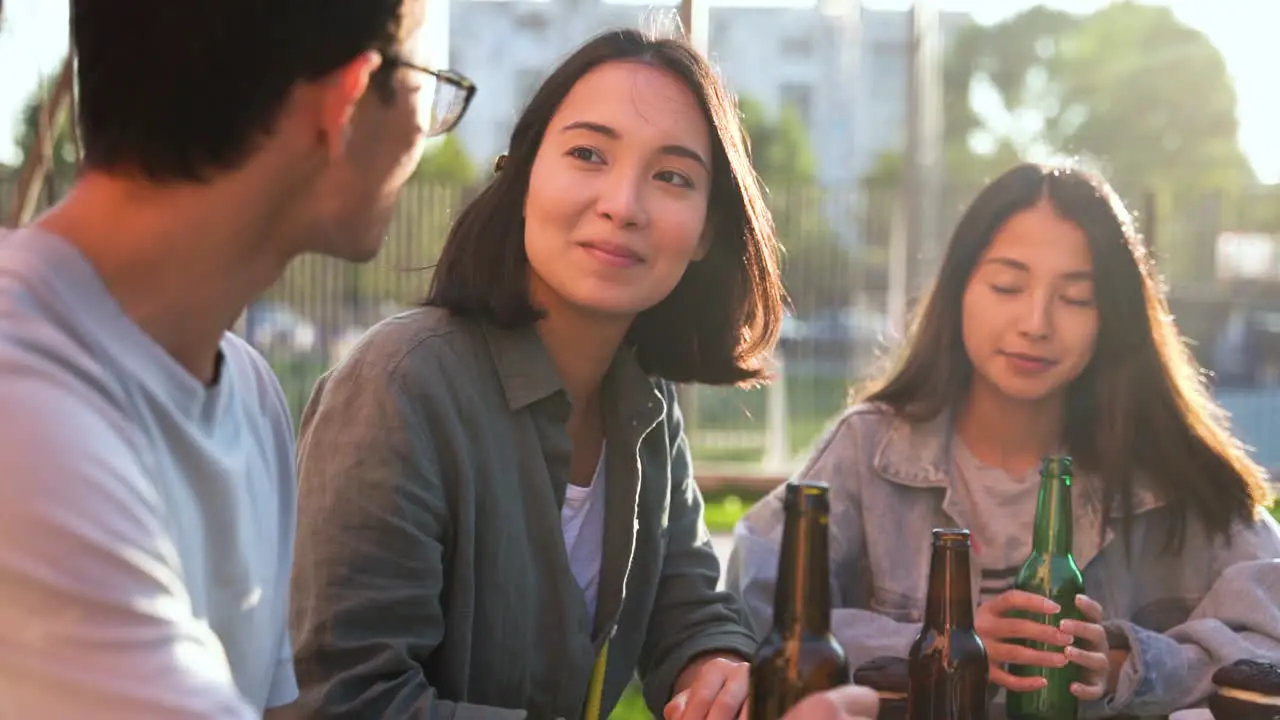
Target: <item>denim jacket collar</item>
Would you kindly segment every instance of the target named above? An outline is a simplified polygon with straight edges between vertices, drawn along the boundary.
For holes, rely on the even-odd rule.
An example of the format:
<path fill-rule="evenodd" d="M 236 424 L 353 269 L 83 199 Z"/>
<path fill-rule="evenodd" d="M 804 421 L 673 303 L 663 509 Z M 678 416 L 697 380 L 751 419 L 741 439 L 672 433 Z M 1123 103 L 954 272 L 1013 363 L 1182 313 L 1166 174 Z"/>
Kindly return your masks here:
<path fill-rule="evenodd" d="M 953 411 L 947 410 L 930 420 L 915 424 L 896 417 L 876 450 L 873 463 L 877 473 L 890 482 L 913 488 L 936 488 L 944 491 L 942 510 L 959 527 L 970 527 L 969 514 L 959 493 L 955 492 L 954 467 L 952 449 L 954 434 Z M 1073 555 L 1082 569 L 1115 537 L 1114 525 L 1123 515 L 1118 505 L 1111 508 L 1112 523 L 1102 533 L 1102 491 L 1100 479 L 1091 473 L 1080 472 L 1075 478 L 1073 512 Z M 1140 514 L 1162 506 L 1164 502 L 1140 476 L 1132 494 L 1134 515 Z"/>

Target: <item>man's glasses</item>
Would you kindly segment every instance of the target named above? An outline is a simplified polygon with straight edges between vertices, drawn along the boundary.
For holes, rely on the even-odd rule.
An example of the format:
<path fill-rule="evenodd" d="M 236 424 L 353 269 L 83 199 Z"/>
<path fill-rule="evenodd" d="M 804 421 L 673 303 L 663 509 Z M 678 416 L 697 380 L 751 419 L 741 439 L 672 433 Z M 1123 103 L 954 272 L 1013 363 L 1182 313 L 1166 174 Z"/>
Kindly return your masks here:
<path fill-rule="evenodd" d="M 465 113 L 477 89 L 475 83 L 461 74 L 451 70 L 435 70 L 395 57 L 386 57 L 385 62 L 394 67 L 401 67 L 426 74 L 435 81 L 431 96 L 426 133 L 428 137 L 436 136 L 450 131 L 456 126 Z"/>

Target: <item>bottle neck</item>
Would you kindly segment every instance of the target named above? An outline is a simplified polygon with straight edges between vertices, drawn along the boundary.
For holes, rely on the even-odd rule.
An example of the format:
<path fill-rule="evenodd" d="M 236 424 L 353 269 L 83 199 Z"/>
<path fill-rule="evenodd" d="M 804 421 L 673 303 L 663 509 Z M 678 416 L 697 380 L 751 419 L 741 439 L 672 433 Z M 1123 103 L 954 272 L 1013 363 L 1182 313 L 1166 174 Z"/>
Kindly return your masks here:
<path fill-rule="evenodd" d="M 974 625 L 974 609 L 969 548 L 941 546 L 935 545 L 932 555 L 926 603 L 925 627 L 936 630 L 951 629 L 972 629 Z"/>
<path fill-rule="evenodd" d="M 830 630 L 830 594 L 827 513 L 813 508 L 789 508 L 782 541 L 778 582 L 775 593 L 774 616 L 774 629 L 786 638 L 807 634 L 827 634 Z"/>
<path fill-rule="evenodd" d="M 1071 478 L 1066 476 L 1050 475 L 1042 477 L 1038 498 L 1033 533 L 1033 551 L 1039 554 L 1054 556 L 1066 556 L 1071 554 L 1073 538 L 1071 486 Z"/>

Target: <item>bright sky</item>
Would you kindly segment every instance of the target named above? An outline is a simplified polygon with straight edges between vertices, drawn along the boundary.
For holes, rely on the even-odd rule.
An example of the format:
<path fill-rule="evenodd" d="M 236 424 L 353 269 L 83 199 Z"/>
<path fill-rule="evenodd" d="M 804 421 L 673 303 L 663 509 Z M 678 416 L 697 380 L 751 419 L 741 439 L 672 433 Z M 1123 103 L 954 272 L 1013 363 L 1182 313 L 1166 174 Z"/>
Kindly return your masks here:
<path fill-rule="evenodd" d="M 1280 4 L 1270 0 L 1165 0 L 1182 20 L 1206 33 L 1223 53 L 1239 97 L 1240 143 L 1263 181 L 1280 183 L 1280 90 L 1275 81 L 1275 69 L 1280 67 L 1280 45 L 1274 36 L 1280 24 Z M 18 156 L 13 142 L 22 105 L 42 75 L 54 74 L 66 50 L 67 4 L 65 0 L 5 0 L 5 26 L 0 32 L 0 162 L 14 163 Z M 971 12 L 979 22 L 995 22 L 1038 3 L 1025 0 L 935 0 L 942 9 Z M 432 1 L 432 31 L 430 56 L 438 62 L 447 56 L 447 2 Z M 1105 0 L 1048 0 L 1043 4 L 1086 13 L 1105 4 Z M 717 4 L 734 5 L 808 4 L 813 0 L 711 0 Z M 903 9 L 910 6 L 909 0 L 864 0 L 865 7 Z M 1011 118 L 988 114 L 989 121 L 1016 134 L 1018 124 Z"/>

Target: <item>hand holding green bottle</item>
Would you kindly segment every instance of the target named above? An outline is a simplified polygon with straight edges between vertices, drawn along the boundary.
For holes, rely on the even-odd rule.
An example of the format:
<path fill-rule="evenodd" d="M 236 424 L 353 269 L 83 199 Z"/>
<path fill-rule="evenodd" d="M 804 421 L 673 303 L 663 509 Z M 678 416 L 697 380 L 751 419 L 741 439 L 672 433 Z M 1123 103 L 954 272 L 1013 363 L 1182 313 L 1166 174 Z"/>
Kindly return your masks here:
<path fill-rule="evenodd" d="M 979 606 L 975 618 L 975 627 L 987 650 L 990 663 L 990 681 L 1012 692 L 1034 692 L 1047 686 L 1044 677 L 1013 676 L 1004 668 L 1006 664 L 1053 668 L 1075 663 L 1083 672 L 1071 688 L 1071 693 L 1082 700 L 1095 700 L 1107 694 L 1110 671 L 1109 652 L 1105 631 L 1100 624 L 1103 614 L 1101 606 L 1086 595 L 1076 595 L 1076 609 L 1083 620 L 1067 619 L 1059 629 L 1021 616 L 1055 616 L 1063 610 L 1048 598 L 1018 590 L 1010 590 Z M 1063 652 L 1036 649 L 1023 642 L 1065 648 Z"/>
<path fill-rule="evenodd" d="M 991 673 L 991 681 L 1007 687 L 1006 714 L 1009 720 L 1066 720 L 1078 717 L 1080 700 L 1096 700 L 1109 693 L 1111 653 L 1102 623 L 1103 609 L 1085 594 L 1085 580 L 1073 556 L 1072 459 L 1058 454 L 1044 458 L 1032 535 L 1032 550 L 1015 577 L 1014 588 L 978 610 L 978 630 L 985 643 L 984 628 L 1001 644 L 995 651 L 988 649 L 990 662 L 1007 662 L 1007 667 Z"/>
<path fill-rule="evenodd" d="M 1062 622 L 1062 630 L 1075 638 L 1074 644 L 1065 648 L 1065 654 L 1068 660 L 1080 666 L 1082 671 L 1077 682 L 1071 686 L 1071 693 L 1082 700 L 1089 701 L 1097 700 L 1110 693 L 1109 680 L 1111 673 L 1110 661 L 1111 653 L 1105 630 L 1100 624 L 1103 618 L 1103 609 L 1097 602 L 1085 595 L 1076 595 L 1076 605 L 1083 616 L 1083 620 L 1066 620 Z"/>

